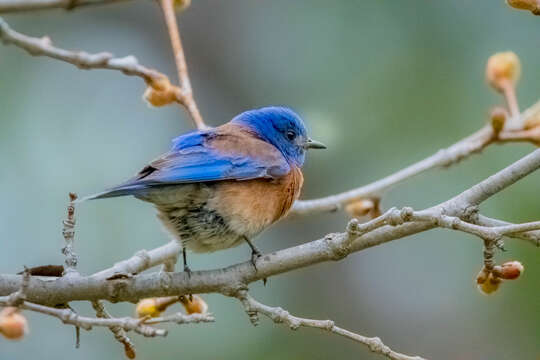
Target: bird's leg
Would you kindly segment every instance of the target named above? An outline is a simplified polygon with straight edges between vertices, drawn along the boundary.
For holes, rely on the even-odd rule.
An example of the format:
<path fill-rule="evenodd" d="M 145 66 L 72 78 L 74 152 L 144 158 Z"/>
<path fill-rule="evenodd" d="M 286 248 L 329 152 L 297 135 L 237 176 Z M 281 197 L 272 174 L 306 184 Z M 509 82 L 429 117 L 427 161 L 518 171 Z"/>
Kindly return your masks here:
<path fill-rule="evenodd" d="M 190 277 L 192 272 L 187 263 L 187 252 L 185 247 L 183 247 L 182 252 L 184 268 L 184 272 L 186 272 L 189 278 Z"/>
<path fill-rule="evenodd" d="M 250 247 L 252 251 L 251 257 L 251 261 L 256 270 L 257 269 L 256 264 L 256 260 L 260 257 L 262 256 L 261 252 L 257 249 L 253 243 L 246 237 L 244 235 L 244 238 L 247 243 Z"/>
<path fill-rule="evenodd" d="M 189 279 L 191 276 L 192 271 L 191 270 L 187 264 L 187 252 L 185 247 L 183 247 L 182 252 L 184 268 L 184 272 L 186 272 Z M 189 300 L 191 301 L 193 300 L 193 296 L 192 294 L 188 294 Z"/>
<path fill-rule="evenodd" d="M 261 257 L 262 255 L 261 253 L 253 243 L 248 238 L 244 236 L 244 238 L 247 243 L 250 247 L 252 251 L 251 258 L 251 262 L 253 265 L 256 271 L 257 271 L 257 268 L 256 263 L 257 259 Z M 263 280 L 263 284 L 266 285 L 267 281 L 267 280 L 265 277 Z"/>

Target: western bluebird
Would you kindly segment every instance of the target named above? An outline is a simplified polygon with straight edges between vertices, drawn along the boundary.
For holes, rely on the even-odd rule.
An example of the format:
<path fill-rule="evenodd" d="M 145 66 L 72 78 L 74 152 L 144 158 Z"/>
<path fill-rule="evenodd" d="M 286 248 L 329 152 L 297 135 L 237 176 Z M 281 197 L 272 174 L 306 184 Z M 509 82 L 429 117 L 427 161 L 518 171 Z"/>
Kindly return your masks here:
<path fill-rule="evenodd" d="M 303 182 L 302 168 L 307 148 L 322 149 L 324 145 L 309 138 L 302 120 L 293 110 L 282 107 L 266 107 L 241 113 L 228 123 L 215 128 L 189 132 L 174 139 L 171 150 L 150 163 L 129 180 L 104 192 L 87 197 L 82 200 L 132 195 L 137 198 L 154 204 L 158 212 L 158 217 L 166 228 L 183 246 L 184 271 L 190 272 L 186 259 L 186 248 L 194 252 L 211 252 L 236 246 L 246 241 L 252 249 L 252 261 L 254 265 L 260 253 L 250 240 L 270 225 L 286 215 L 299 195 Z"/>

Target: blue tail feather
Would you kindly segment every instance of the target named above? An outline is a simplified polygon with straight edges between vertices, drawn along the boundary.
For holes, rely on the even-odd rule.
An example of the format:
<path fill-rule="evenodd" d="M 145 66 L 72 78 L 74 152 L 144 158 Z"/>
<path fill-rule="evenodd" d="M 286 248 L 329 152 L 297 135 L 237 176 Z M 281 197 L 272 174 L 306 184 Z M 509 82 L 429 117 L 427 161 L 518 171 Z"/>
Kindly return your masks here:
<path fill-rule="evenodd" d="M 89 200 L 108 198 L 124 196 L 136 195 L 140 195 L 142 191 L 147 189 L 148 187 L 144 185 L 139 184 L 137 185 L 128 185 L 115 187 L 102 192 L 90 195 L 76 200 L 75 202 L 78 203 Z"/>

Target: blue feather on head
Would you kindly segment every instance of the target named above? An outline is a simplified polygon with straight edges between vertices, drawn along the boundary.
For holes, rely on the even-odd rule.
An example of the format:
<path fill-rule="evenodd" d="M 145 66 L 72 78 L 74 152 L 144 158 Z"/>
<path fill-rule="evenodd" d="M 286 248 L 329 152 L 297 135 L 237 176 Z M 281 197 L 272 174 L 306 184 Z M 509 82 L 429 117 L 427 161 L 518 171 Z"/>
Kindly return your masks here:
<path fill-rule="evenodd" d="M 303 121 L 298 114 L 289 108 L 273 106 L 271 107 L 265 107 L 244 112 L 235 117 L 231 122 L 245 126 L 254 131 L 256 135 L 278 148 L 287 160 L 298 166 L 302 166 L 304 162 L 306 149 L 311 148 L 321 148 L 323 145 L 312 140 L 307 136 L 307 131 Z"/>

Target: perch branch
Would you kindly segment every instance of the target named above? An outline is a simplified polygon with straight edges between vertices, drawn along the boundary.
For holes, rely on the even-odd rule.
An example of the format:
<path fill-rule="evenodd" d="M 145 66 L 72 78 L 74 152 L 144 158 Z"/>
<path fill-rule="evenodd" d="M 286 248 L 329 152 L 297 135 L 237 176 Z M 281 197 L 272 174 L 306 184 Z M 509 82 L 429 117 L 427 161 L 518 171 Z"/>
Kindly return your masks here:
<path fill-rule="evenodd" d="M 263 314 L 277 324 L 284 324 L 292 330 L 296 330 L 300 327 L 309 327 L 319 329 L 342 336 L 367 346 L 369 350 L 393 360 L 426 360 L 418 356 L 410 356 L 393 351 L 377 337 L 366 337 L 352 332 L 336 326 L 332 320 L 316 320 L 296 317 L 292 315 L 287 311 L 279 307 L 271 307 L 263 304 L 257 301 L 253 298 L 244 290 L 238 292 L 237 298 L 239 299 L 253 324 L 256 325 L 258 321 L 257 313 Z"/>
<path fill-rule="evenodd" d="M 150 268 L 167 262 L 177 257 L 182 248 L 178 241 L 174 240 L 162 246 L 149 251 L 143 250 L 138 251 L 135 255 L 130 258 L 117 263 L 112 267 L 101 271 L 93 275 L 94 278 L 106 279 L 119 274 L 130 274 L 128 275 L 136 274 Z"/>

